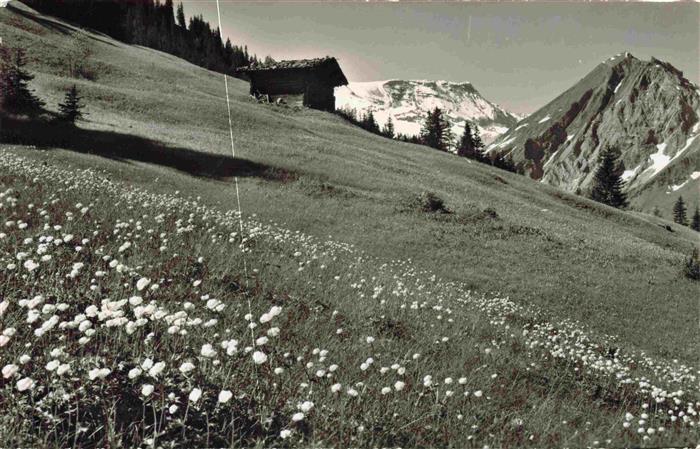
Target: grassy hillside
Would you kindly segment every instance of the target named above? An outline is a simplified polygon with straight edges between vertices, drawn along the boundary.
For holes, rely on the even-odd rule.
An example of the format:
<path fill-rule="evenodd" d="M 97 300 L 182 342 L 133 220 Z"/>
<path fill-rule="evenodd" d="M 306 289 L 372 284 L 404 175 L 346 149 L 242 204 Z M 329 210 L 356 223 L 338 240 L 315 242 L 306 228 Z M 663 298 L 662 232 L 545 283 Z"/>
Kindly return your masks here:
<path fill-rule="evenodd" d="M 11 406 L 0 420 L 0 446 L 135 445 L 178 440 L 182 446 L 445 446 L 464 447 L 688 445 L 697 441 L 698 286 L 681 275 L 682 261 L 697 241 L 697 233 L 652 217 L 617 211 L 501 171 L 424 148 L 372 136 L 327 113 L 256 104 L 247 97 L 247 83 L 230 79 L 236 159 L 231 158 L 222 75 L 211 73 L 159 52 L 125 45 L 37 14 L 15 2 L 0 11 L 2 43 L 27 48 L 38 94 L 54 109 L 66 87 L 76 82 L 87 102 L 87 121 L 58 147 L 43 145 L 50 130 L 4 120 L 34 145 L 3 145 L 0 154 L 0 308 L 3 321 L 0 401 Z M 94 81 L 72 78 L 64 65 L 78 39 L 89 46 Z M 452 213 L 421 213 L 413 203 L 423 191 L 435 191 Z M 245 239 L 241 240 L 232 176 L 239 175 Z"/>
<path fill-rule="evenodd" d="M 320 112 L 254 104 L 247 95 L 247 84 L 239 80 L 230 81 L 236 155 L 244 162 L 231 161 L 222 75 L 208 72 L 164 53 L 125 45 L 36 15 L 16 2 L 0 13 L 0 28 L 5 44 L 27 47 L 38 93 L 54 108 L 68 84 L 77 83 L 88 105 L 84 137 L 74 148 L 107 156 L 88 161 L 142 185 L 196 192 L 207 201 L 233 204 L 231 175 L 240 174 L 242 211 L 318 236 L 329 235 L 386 259 L 411 258 L 417 265 L 434 270 L 443 277 L 467 282 L 475 291 L 498 291 L 523 303 L 539 304 L 558 316 L 580 320 L 600 332 L 620 335 L 624 341 L 659 355 L 697 361 L 696 317 L 698 286 L 680 276 L 681 262 L 697 241 L 697 233 L 645 215 L 620 212 L 516 176 L 420 147 L 379 138 L 347 125 L 341 118 Z M 64 63 L 77 38 L 87 42 L 92 52 L 86 63 L 98 76 L 94 82 L 69 78 Z M 412 199 L 427 189 L 442 197 L 453 214 L 432 216 L 404 210 Z M 138 180 L 129 171 L 142 160 L 152 163 Z M 40 157 L 81 159 L 59 151 Z M 497 219 L 482 211 L 487 209 L 495 210 Z M 165 154 L 158 141 L 168 146 Z"/>

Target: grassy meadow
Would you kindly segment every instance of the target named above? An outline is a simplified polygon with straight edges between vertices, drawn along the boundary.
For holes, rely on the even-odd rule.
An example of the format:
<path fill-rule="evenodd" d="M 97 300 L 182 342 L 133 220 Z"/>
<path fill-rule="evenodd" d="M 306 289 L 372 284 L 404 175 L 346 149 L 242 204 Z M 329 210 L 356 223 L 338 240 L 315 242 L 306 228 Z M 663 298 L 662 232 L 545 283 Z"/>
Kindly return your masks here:
<path fill-rule="evenodd" d="M 0 11 L 0 33 L 4 45 L 26 47 L 37 93 L 54 109 L 68 86 L 76 83 L 87 105 L 87 119 L 60 149 L 32 135 L 24 145 L 4 144 L 0 153 L 0 308 L 3 326 L 0 401 L 7 406 L 0 423 L 0 446 L 313 446 L 444 446 L 463 447 L 691 445 L 698 441 L 698 285 L 681 276 L 683 260 L 697 243 L 697 233 L 655 217 L 612 209 L 514 175 L 421 147 L 380 138 L 350 126 L 339 117 L 315 111 L 254 103 L 247 95 L 247 83 L 229 79 L 236 154 L 231 159 L 223 77 L 151 49 L 129 46 L 39 15 L 15 2 Z M 78 41 L 91 49 L 85 61 L 95 80 L 73 78 L 65 67 Z M 437 193 L 451 213 L 422 213 L 411 204 L 424 190 Z M 239 176 L 243 234 L 237 218 L 233 177 Z"/>

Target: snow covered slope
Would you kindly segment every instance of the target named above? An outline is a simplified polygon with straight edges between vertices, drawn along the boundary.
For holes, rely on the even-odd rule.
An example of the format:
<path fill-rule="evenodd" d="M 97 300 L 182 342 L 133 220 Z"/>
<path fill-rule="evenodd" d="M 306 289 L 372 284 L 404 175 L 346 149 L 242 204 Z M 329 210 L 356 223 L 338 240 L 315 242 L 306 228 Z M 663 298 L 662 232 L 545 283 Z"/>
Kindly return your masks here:
<path fill-rule="evenodd" d="M 607 59 L 567 91 L 522 121 L 487 147 L 487 151 L 510 155 L 520 171 L 537 180 L 574 192 L 585 194 L 589 191 L 601 150 L 610 147 L 618 150 L 625 167 L 623 177 L 634 206 L 649 211 L 656 205 L 668 211 L 679 194 L 693 205 L 698 199 L 700 192 L 700 103 L 698 87 L 690 82 L 670 64 L 653 58 L 649 61 L 639 60 L 627 52 Z"/>
<path fill-rule="evenodd" d="M 458 83 L 443 81 L 409 80 L 390 80 L 384 81 L 353 83 L 335 89 L 337 109 L 354 109 L 360 114 L 372 110 L 378 123 L 383 126 L 390 116 L 398 134 L 418 135 L 428 112 L 437 106 L 447 114 L 455 137 L 459 137 L 463 132 L 465 120 L 477 123 L 484 141 L 488 143 L 501 134 L 518 121 L 519 117 L 484 99 L 476 89 L 468 82 Z"/>

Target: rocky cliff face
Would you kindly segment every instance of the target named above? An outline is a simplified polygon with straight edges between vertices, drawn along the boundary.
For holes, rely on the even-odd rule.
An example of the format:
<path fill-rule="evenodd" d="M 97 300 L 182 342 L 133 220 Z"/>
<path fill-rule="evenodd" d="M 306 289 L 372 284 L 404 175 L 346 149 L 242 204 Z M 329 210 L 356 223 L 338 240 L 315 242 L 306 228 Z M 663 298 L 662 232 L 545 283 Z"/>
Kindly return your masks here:
<path fill-rule="evenodd" d="M 390 116 L 394 123 L 396 132 L 408 135 L 418 135 L 429 110 L 438 107 L 446 113 L 452 125 L 452 131 L 456 138 L 463 134 L 465 120 L 477 123 L 484 141 L 490 142 L 518 121 L 518 117 L 485 99 L 469 82 L 459 83 L 442 81 L 390 80 L 374 82 L 354 83 L 336 89 L 336 108 L 354 109 L 363 113 L 372 110 L 378 123 L 383 126 Z"/>
<path fill-rule="evenodd" d="M 700 187 L 700 98 L 698 87 L 684 78 L 682 73 L 669 64 L 653 58 L 649 61 L 642 61 L 626 52 L 604 61 L 578 83 L 551 102 L 516 125 L 487 147 L 486 151 L 510 155 L 521 171 L 532 178 L 570 191 L 585 194 L 589 191 L 601 150 L 610 147 L 617 149 L 624 164 L 623 176 L 629 196 L 637 207 L 647 210 L 657 205 L 664 208 L 680 194 L 692 201 L 697 201 Z"/>

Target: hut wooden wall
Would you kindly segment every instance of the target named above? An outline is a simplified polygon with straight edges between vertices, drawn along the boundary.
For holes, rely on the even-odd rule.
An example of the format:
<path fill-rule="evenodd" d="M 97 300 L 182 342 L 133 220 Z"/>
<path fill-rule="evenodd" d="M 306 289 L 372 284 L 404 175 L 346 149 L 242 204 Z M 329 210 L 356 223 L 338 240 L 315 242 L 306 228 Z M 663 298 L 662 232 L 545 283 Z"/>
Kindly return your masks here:
<path fill-rule="evenodd" d="M 304 94 L 303 105 L 313 108 L 333 112 L 335 108 L 334 88 L 324 74 L 309 70 L 273 70 L 268 71 L 262 71 L 250 74 L 250 95 L 268 95 L 272 97 L 283 97 L 289 95 Z"/>
<path fill-rule="evenodd" d="M 328 86 L 317 84 L 310 84 L 307 89 L 304 95 L 304 105 L 308 107 L 325 111 L 332 112 L 335 110 L 335 104 L 334 89 L 332 86 Z"/>

